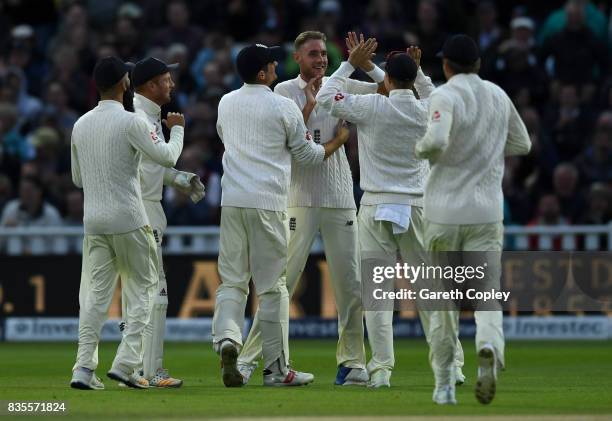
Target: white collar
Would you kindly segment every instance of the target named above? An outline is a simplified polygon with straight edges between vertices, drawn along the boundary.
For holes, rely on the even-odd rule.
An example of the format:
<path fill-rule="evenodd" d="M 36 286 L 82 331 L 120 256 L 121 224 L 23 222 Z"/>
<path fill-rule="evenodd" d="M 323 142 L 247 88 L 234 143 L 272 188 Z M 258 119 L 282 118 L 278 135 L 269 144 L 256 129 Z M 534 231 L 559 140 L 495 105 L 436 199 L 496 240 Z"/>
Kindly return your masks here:
<path fill-rule="evenodd" d="M 410 89 L 395 89 L 389 92 L 389 98 L 393 97 L 391 96 L 406 95 L 414 97 L 414 94 L 412 90 Z"/>
<path fill-rule="evenodd" d="M 154 116 L 159 117 L 161 113 L 161 107 L 156 103 L 152 101 L 148 98 L 140 94 L 135 93 L 134 100 L 134 104 L 135 108 L 143 110 L 146 114 Z"/>

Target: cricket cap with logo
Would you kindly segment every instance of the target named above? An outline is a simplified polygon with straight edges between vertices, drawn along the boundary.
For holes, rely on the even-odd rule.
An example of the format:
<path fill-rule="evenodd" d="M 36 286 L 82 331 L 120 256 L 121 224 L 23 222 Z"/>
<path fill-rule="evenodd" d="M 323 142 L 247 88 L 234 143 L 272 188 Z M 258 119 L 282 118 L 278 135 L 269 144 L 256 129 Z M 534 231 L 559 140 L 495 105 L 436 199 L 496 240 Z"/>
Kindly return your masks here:
<path fill-rule="evenodd" d="M 252 81 L 258 73 L 268 64 L 281 59 L 282 57 L 282 48 L 278 46 L 268 47 L 262 44 L 254 44 L 243 48 L 238 54 L 236 60 L 236 68 L 239 75 L 243 81 Z"/>

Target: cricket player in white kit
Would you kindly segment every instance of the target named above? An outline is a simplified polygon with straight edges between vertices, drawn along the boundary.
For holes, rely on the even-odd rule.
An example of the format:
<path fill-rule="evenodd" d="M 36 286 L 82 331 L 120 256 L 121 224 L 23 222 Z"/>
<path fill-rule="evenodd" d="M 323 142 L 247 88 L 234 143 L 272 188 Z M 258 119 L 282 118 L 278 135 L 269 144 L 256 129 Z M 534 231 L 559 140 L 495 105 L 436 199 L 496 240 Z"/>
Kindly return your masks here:
<path fill-rule="evenodd" d="M 423 186 L 429 171 L 427 162 L 414 156 L 414 145 L 424 134 L 427 127 L 427 98 L 434 87 L 430 79 L 423 74 L 413 57 L 420 58 L 420 49 L 410 48 L 409 53 L 397 52 L 389 54 L 385 73 L 371 62 L 370 58 L 376 47 L 375 39 L 365 41 L 361 41 L 351 49 L 349 57 L 322 87 L 317 97 L 319 104 L 333 115 L 356 124 L 358 132 L 361 186 L 364 191 L 359 212 L 359 241 L 362 260 L 373 254 L 390 256 L 394 261 L 398 251 L 406 263 L 417 266 L 423 260 L 422 229 L 422 204 Z M 393 318 L 393 307 L 391 302 L 388 309 L 366 309 L 366 321 L 372 353 L 372 358 L 368 365 L 371 387 L 389 387 L 394 362 L 392 322 Z M 389 93 L 388 97 L 381 95 L 352 95 L 345 90 L 346 82 L 357 66 L 382 74 Z M 426 333 L 428 314 L 420 313 Z M 412 91 L 414 85 L 421 99 L 417 99 Z M 364 305 L 368 303 L 364 296 Z"/>
<path fill-rule="evenodd" d="M 338 370 L 335 385 L 366 385 L 368 377 L 365 367 L 363 312 L 360 295 L 361 289 L 355 201 L 353 194 L 353 179 L 343 146 L 322 163 L 315 166 L 303 166 L 292 164 L 288 206 L 290 233 L 286 282 L 290 297 L 294 293 L 305 266 L 317 233 L 321 233 L 331 277 L 338 314 L 338 342 L 336 356 Z M 300 33 L 294 42 L 294 58 L 300 67 L 300 73 L 296 78 L 276 85 L 274 92 L 294 101 L 302 111 L 306 126 L 314 138 L 315 143 L 324 144 L 340 136 L 348 136 L 348 129 L 340 126 L 342 120 L 332 116 L 316 104 L 315 97 L 322 83 L 328 79 L 324 75 L 328 64 L 325 34 L 315 31 Z M 239 368 L 246 382 L 257 366 L 257 362 L 261 357 L 261 334 L 257 314 L 239 357 Z M 346 89 L 352 93 L 376 93 L 378 84 L 348 79 Z"/>
<path fill-rule="evenodd" d="M 287 200 L 292 158 L 300 165 L 317 165 L 343 145 L 347 138 L 336 139 L 322 146 L 314 143 L 304 124 L 301 112 L 293 101 L 273 93 L 269 87 L 276 78 L 277 55 L 280 49 L 257 44 L 243 48 L 237 56 L 236 65 L 238 73 L 245 83 L 241 88 L 224 96 L 219 103 L 217 129 L 225 148 L 223 159 L 221 231 L 218 268 L 222 283 L 217 290 L 213 323 L 213 346 L 221 356 L 223 382 L 228 387 L 243 386 L 244 380 L 237 367 L 238 351 L 242 344 L 242 333 L 249 281 L 252 277 L 259 301 L 259 317 L 264 365 L 264 386 L 295 386 L 311 383 L 315 376 L 290 370 L 288 340 L 289 298 L 285 280 L 288 240 Z"/>
<path fill-rule="evenodd" d="M 196 174 L 178 171 L 172 168 L 166 168 L 147 156 L 143 154 L 140 169 L 140 180 L 144 207 L 153 231 L 157 246 L 156 251 L 158 263 L 158 282 L 150 320 L 144 330 L 143 343 L 143 374 L 151 387 L 181 387 L 182 380 L 171 377 L 163 366 L 163 351 L 167 309 L 168 305 L 168 288 L 163 266 L 162 251 L 162 241 L 167 222 L 161 203 L 164 185 L 173 187 L 189 196 L 195 204 L 204 197 L 204 187 Z M 134 104 L 135 112 L 146 120 L 155 131 L 151 133 L 162 142 L 166 142 L 162 129 L 161 106 L 171 101 L 171 92 L 174 84 L 169 70 L 177 68 L 178 64 L 169 65 L 155 58 L 150 57 L 135 63 L 131 79 L 135 89 Z M 171 135 L 183 137 L 183 131 L 173 131 Z M 125 296 L 122 302 L 125 311 Z"/>
<path fill-rule="evenodd" d="M 455 35 L 446 41 L 442 52 L 444 73 L 449 82 L 435 89 L 430 98 L 429 113 L 429 126 L 426 134 L 416 147 L 417 156 L 428 159 L 431 165 L 431 173 L 425 188 L 424 205 L 425 245 L 427 250 L 434 252 L 459 251 L 496 252 L 483 254 L 487 259 L 487 288 L 500 289 L 501 256 L 503 237 L 503 204 L 502 181 L 505 156 L 528 154 L 531 145 L 527 130 L 512 102 L 505 92 L 495 84 L 481 79 L 478 75 L 480 60 L 477 44 L 466 35 Z M 504 366 L 504 338 L 502 324 L 502 311 L 476 311 L 476 346 L 479 361 L 478 376 L 475 389 L 477 399 L 484 404 L 490 403 L 495 395 L 497 368 Z M 432 399 L 439 404 L 456 404 L 453 366 L 458 328 L 459 311 L 435 311 L 431 320 L 431 362 L 437 384 Z"/>
<path fill-rule="evenodd" d="M 127 326 L 108 376 L 135 388 L 148 388 L 148 381 L 135 370 L 142 364 L 142 335 L 150 316 L 157 278 L 156 243 L 143 205 L 139 176 L 141 154 L 145 154 L 161 165 L 172 167 L 182 151 L 182 136 L 174 136 L 167 145 L 152 135 L 150 125 L 139 116 L 125 110 L 122 103 L 124 94 L 129 87 L 128 66 L 115 57 L 108 57 L 100 60 L 94 69 L 94 79 L 101 98 L 98 106 L 80 118 L 74 125 L 71 144 L 71 162 L 73 183 L 84 190 L 84 212 L 83 273 L 92 276 L 82 276 L 80 293 L 79 344 L 76 363 L 70 387 L 81 389 L 104 389 L 94 372 L 97 367 L 97 348 L 103 323 L 106 319 L 116 284 L 117 275 L 121 276 L 127 301 Z M 168 125 L 175 132 L 183 132 L 181 115 L 168 115 Z"/>

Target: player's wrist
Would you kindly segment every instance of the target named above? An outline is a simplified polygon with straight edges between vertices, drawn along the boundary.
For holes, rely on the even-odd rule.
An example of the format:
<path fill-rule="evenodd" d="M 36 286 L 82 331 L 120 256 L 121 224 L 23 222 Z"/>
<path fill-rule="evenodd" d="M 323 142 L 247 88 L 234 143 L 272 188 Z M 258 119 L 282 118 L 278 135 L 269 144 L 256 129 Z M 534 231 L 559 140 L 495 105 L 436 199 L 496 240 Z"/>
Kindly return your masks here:
<path fill-rule="evenodd" d="M 372 63 L 374 68 L 370 70 L 365 73 L 375 82 L 378 83 L 382 83 L 384 80 L 385 75 L 384 71 L 377 66 Z"/>

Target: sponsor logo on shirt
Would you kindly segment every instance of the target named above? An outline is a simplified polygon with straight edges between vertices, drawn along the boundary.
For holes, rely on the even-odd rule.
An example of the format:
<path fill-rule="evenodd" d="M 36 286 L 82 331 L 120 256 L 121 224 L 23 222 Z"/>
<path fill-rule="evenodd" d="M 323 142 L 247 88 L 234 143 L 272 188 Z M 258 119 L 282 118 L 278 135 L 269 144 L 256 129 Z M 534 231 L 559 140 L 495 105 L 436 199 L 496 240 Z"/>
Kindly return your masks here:
<path fill-rule="evenodd" d="M 334 98 L 334 102 L 335 100 L 336 102 L 344 99 L 344 95 L 341 93 L 337 93 Z"/>
<path fill-rule="evenodd" d="M 435 110 L 432 116 L 432 121 L 439 121 L 441 116 L 440 112 L 436 110 L 436 112 Z"/>
<path fill-rule="evenodd" d="M 159 296 L 167 296 L 167 292 L 166 292 L 165 288 L 162 288 L 159 294 Z"/>
<path fill-rule="evenodd" d="M 320 129 L 315 129 L 314 132 L 314 142 L 318 144 L 322 143 L 321 142 L 321 136 Z"/>
<path fill-rule="evenodd" d="M 352 220 L 350 220 L 346 222 L 346 226 L 353 226 L 354 221 Z"/>
<path fill-rule="evenodd" d="M 295 217 L 291 217 L 289 221 L 289 227 L 291 231 L 295 231 L 296 227 L 296 219 Z"/>

